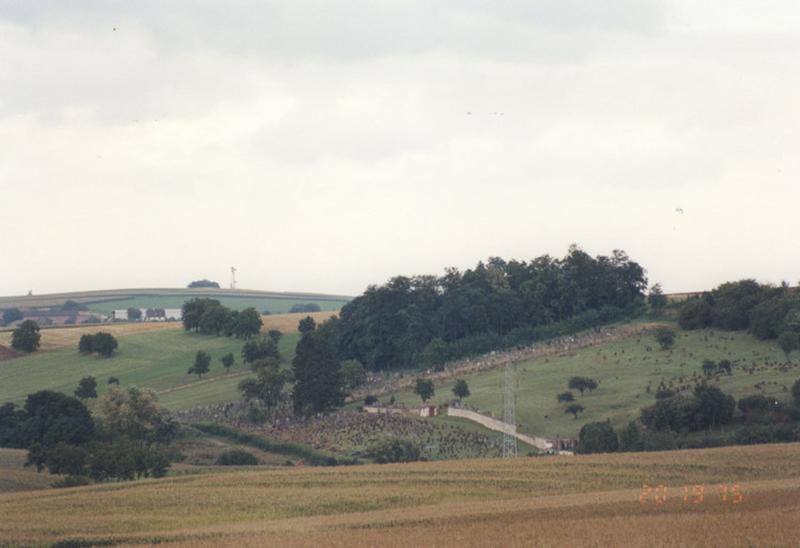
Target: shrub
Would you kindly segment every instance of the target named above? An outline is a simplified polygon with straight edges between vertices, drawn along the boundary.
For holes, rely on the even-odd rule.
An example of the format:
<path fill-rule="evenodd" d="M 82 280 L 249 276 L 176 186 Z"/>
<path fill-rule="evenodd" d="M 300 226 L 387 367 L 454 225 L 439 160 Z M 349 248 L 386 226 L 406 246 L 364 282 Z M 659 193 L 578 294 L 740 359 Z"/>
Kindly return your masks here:
<path fill-rule="evenodd" d="M 240 449 L 233 449 L 224 452 L 219 455 L 216 461 L 216 464 L 222 466 L 234 466 L 245 465 L 250 466 L 259 464 L 258 460 L 255 456 L 248 452 Z"/>
<path fill-rule="evenodd" d="M 408 462 L 417 461 L 421 459 L 421 448 L 411 439 L 396 437 L 381 439 L 370 446 L 367 452 L 368 456 L 372 458 L 379 464 L 387 463 Z"/>
<path fill-rule="evenodd" d="M 65 477 L 52 483 L 52 488 L 65 488 L 89 485 L 92 483 L 91 479 L 85 476 L 77 475 L 69 475 Z"/>
<path fill-rule="evenodd" d="M 609 422 L 596 422 L 585 424 L 581 429 L 579 433 L 579 445 L 578 452 L 586 454 L 591 453 L 604 453 L 617 451 L 619 444 L 616 432 L 614 431 Z"/>
<path fill-rule="evenodd" d="M 654 331 L 654 337 L 656 341 L 660 346 L 661 350 L 667 350 L 671 348 L 674 344 L 676 334 L 674 330 L 670 328 L 666 327 L 660 327 Z"/>
<path fill-rule="evenodd" d="M 701 329 L 710 326 L 712 322 L 712 308 L 708 301 L 704 298 L 692 299 L 686 302 L 681 308 L 678 315 L 678 323 L 681 328 L 685 330 L 690 330 Z"/>

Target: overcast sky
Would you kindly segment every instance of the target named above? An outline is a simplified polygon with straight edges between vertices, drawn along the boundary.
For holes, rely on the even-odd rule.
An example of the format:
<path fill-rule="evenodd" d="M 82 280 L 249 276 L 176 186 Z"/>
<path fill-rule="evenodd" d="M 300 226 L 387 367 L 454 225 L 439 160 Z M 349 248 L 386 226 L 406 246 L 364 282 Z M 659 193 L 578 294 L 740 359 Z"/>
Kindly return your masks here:
<path fill-rule="evenodd" d="M 0 0 L 0 295 L 125 287 L 180 287 L 202 276 L 227 284 L 230 266 L 237 266 L 241 288 L 355 294 L 396 274 L 441 273 L 445 266 L 469 267 L 492 255 L 526 260 L 545 253 L 562 256 L 573 241 L 594 255 L 622 248 L 670 292 L 710 288 L 723 281 L 748 277 L 773 282 L 800 280 L 800 4 L 795 0 L 611 0 L 193 1 L 65 1 Z"/>

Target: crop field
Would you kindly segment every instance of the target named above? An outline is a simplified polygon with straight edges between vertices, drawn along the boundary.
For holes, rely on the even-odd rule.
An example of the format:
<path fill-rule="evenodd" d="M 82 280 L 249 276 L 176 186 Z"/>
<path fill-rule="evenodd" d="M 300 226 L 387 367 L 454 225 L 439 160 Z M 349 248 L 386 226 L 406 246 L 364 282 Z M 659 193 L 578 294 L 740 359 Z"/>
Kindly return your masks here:
<path fill-rule="evenodd" d="M 655 402 L 654 394 L 659 383 L 676 388 L 683 386 L 690 392 L 694 375 L 702 378 L 702 363 L 704 359 L 714 360 L 729 359 L 735 364 L 731 375 L 714 376 L 709 381 L 737 398 L 756 393 L 773 396 L 780 400 L 789 400 L 791 384 L 800 377 L 800 355 L 789 363 L 775 343 L 762 341 L 744 333 L 705 331 L 680 331 L 672 352 L 661 351 L 651 337 L 644 335 L 577 350 L 571 353 L 516 363 L 516 417 L 521 431 L 547 437 L 576 436 L 583 423 L 609 419 L 616 429 L 638 416 L 639 409 Z M 501 368 L 466 377 L 471 393 L 464 403 L 502 417 L 502 390 L 504 375 Z M 581 395 L 575 390 L 576 401 L 586 409 L 576 419 L 564 413 L 564 405 L 557 402 L 556 395 L 567 390 L 567 381 L 572 376 L 587 376 L 598 380 L 600 384 L 596 390 Z M 434 403 L 444 403 L 452 399 L 453 379 L 435 382 Z M 419 405 L 420 399 L 408 389 L 394 394 L 397 403 L 411 407 Z M 387 395 L 380 400 L 389 401 Z"/>
<path fill-rule="evenodd" d="M 77 347 L 78 342 L 83 334 L 91 334 L 101 331 L 109 332 L 117 338 L 133 334 L 163 330 L 173 330 L 182 328 L 181 322 L 127 322 L 123 323 L 110 323 L 47 328 L 41 330 L 41 344 L 39 352 L 47 351 L 67 347 Z M 323 312 L 280 314 L 262 316 L 262 331 L 266 332 L 274 328 L 284 333 L 293 333 L 297 331 L 298 322 L 307 316 L 313 317 L 317 323 L 321 323 L 337 313 L 334 311 L 323 311 Z M 12 330 L 0 331 L 0 345 L 10 347 L 12 334 Z"/>
<path fill-rule="evenodd" d="M 84 356 L 78 353 L 77 344 L 47 352 L 40 352 L 0 362 L 0 403 L 11 402 L 21 403 L 27 394 L 40 390 L 49 389 L 71 394 L 81 378 L 91 375 L 97 379 L 99 395 L 105 391 L 109 376 L 118 377 L 122 385 L 135 385 L 155 390 L 161 403 L 171 409 L 182 409 L 196 405 L 238 399 L 237 383 L 250 372 L 241 362 L 240 354 L 243 341 L 232 338 L 207 336 L 186 332 L 180 329 L 156 329 L 119 338 L 119 348 L 112 357 L 107 359 L 96 356 Z M 201 378 L 186 373 L 199 350 L 207 351 L 212 357 L 210 373 Z M 283 358 L 287 363 L 292 359 L 299 334 L 293 333 L 280 338 L 279 347 Z M 218 359 L 232 351 L 237 361 L 228 374 Z"/>
<path fill-rule="evenodd" d="M 54 490 L 0 494 L 0 538 L 11 544 L 38 544 L 59 542 L 138 545 L 159 544 L 194 546 L 321 546 L 411 545 L 416 546 L 536 545 L 628 546 L 795 545 L 800 533 L 800 443 L 656 453 L 454 461 L 389 465 L 235 471 Z M 657 486 L 648 493 L 642 485 Z"/>

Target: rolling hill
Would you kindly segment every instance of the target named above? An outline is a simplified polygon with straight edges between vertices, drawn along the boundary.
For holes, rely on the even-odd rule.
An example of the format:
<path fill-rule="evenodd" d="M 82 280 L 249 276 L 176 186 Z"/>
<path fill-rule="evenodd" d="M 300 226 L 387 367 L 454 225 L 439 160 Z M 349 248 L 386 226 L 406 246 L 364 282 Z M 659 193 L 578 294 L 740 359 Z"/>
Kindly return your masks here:
<path fill-rule="evenodd" d="M 734 365 L 731 375 L 715 375 L 708 381 L 738 398 L 753 394 L 763 394 L 782 400 L 790 400 L 789 388 L 800 376 L 800 360 L 787 362 L 783 353 L 774 342 L 761 341 L 743 332 L 725 332 L 710 330 L 680 331 L 672 351 L 661 351 L 651 336 L 642 334 L 593 346 L 562 352 L 516 363 L 516 418 L 522 432 L 548 437 L 566 436 L 576 437 L 581 426 L 587 422 L 610 420 L 614 428 L 620 428 L 638 416 L 640 408 L 653 404 L 656 388 L 662 381 L 669 387 L 691 390 L 694 380 L 701 380 L 703 360 L 731 360 Z M 471 393 L 464 403 L 502 417 L 504 372 L 500 367 L 491 370 L 463 376 L 469 385 Z M 567 383 L 571 376 L 589 376 L 599 381 L 599 388 L 581 395 L 575 391 L 576 400 L 586 410 L 575 419 L 564 412 L 564 405 L 557 402 L 556 395 L 568 390 Z M 435 380 L 435 395 L 431 401 L 438 404 L 452 401 L 454 378 Z M 409 388 L 383 395 L 380 400 L 387 402 L 393 395 L 398 405 L 419 406 L 420 400 Z"/>
<path fill-rule="evenodd" d="M 22 402 L 27 394 L 44 389 L 56 390 L 71 394 L 81 378 L 90 375 L 96 377 L 100 395 L 105 390 L 108 377 L 116 376 L 123 385 L 137 385 L 155 390 L 162 404 L 171 409 L 183 409 L 194 406 L 238 399 L 237 385 L 250 370 L 242 365 L 240 354 L 243 341 L 231 338 L 208 336 L 185 332 L 178 323 L 133 323 L 46 329 L 42 331 L 42 343 L 45 350 L 12 359 L 0 361 L 0 402 Z M 278 345 L 286 364 L 291 361 L 298 338 L 297 322 L 307 314 L 296 314 L 264 316 L 263 332 L 275 328 L 285 333 Z M 118 338 L 119 350 L 109 359 L 92 356 L 83 356 L 77 352 L 77 343 L 82 333 L 93 333 L 99 330 L 112 331 Z M 186 373 L 200 349 L 212 355 L 211 372 L 200 379 Z M 231 351 L 236 356 L 237 364 L 226 374 L 219 361 L 219 357 Z M 330 311 L 311 314 L 319 321 L 330 316 Z M 0 333 L 0 344 L 4 344 L 10 333 Z"/>
<path fill-rule="evenodd" d="M 107 315 L 113 310 L 131 307 L 146 308 L 180 308 L 185 301 L 195 297 L 208 297 L 218 299 L 225 306 L 239 310 L 249 307 L 254 307 L 260 312 L 267 310 L 273 314 L 287 313 L 294 304 L 317 304 L 323 311 L 337 310 L 352 298 L 347 296 L 309 293 L 288 293 L 238 289 L 194 288 L 147 288 L 143 289 L 123 289 L 76 292 L 13 297 L 0 297 L 0 309 L 15 307 L 22 308 L 38 308 L 59 307 L 69 300 L 84 305 L 92 312 Z"/>

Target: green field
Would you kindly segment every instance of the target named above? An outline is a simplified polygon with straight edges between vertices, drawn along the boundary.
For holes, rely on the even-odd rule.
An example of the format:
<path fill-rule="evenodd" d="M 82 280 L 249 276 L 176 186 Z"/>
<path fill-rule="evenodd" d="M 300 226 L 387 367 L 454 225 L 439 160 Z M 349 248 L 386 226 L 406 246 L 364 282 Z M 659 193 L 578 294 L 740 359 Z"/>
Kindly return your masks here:
<path fill-rule="evenodd" d="M 241 362 L 240 354 L 243 341 L 231 338 L 206 336 L 175 329 L 161 330 L 120 337 L 118 351 L 109 359 L 78 354 L 77 348 L 65 348 L 48 352 L 41 352 L 10 360 L 0 361 L 0 403 L 11 401 L 21 403 L 27 394 L 44 389 L 55 390 L 71 394 L 80 379 L 90 375 L 97 379 L 99 395 L 106 390 L 108 376 L 118 377 L 122 385 L 135 385 L 156 390 L 162 404 L 171 409 L 182 409 L 197 405 L 238 399 L 237 383 L 250 372 Z M 186 373 L 200 349 L 212 355 L 211 371 L 201 379 Z M 299 334 L 288 334 L 281 338 L 279 348 L 285 361 L 291 361 Z M 238 360 L 229 373 L 225 372 L 218 358 L 232 351 Z"/>
<path fill-rule="evenodd" d="M 262 313 L 266 310 L 273 314 L 286 313 L 294 304 L 316 304 L 324 311 L 338 310 L 352 298 L 347 296 L 310 293 L 292 293 L 251 290 L 207 288 L 145 288 L 143 289 L 118 289 L 8 297 L 0 297 L 0 309 L 13 307 L 26 308 L 58 308 L 69 300 L 85 305 L 93 312 L 109 315 L 113 310 L 131 307 L 144 308 L 181 308 L 184 302 L 194 297 L 205 297 L 217 299 L 225 306 L 239 310 L 252 307 Z"/>
<path fill-rule="evenodd" d="M 85 303 L 90 311 L 108 315 L 115 309 L 125 309 L 129 307 L 140 308 L 181 308 L 186 301 L 195 297 L 206 297 L 219 300 L 221 304 L 232 309 L 240 310 L 250 307 L 254 308 L 261 313 L 268 311 L 272 314 L 287 313 L 294 304 L 316 304 L 324 311 L 338 310 L 348 301 L 291 297 L 282 298 L 275 297 L 231 296 L 207 295 L 177 295 L 138 295 L 124 298 Z"/>
<path fill-rule="evenodd" d="M 792 383 L 800 377 L 800 360 L 787 367 L 782 365 L 786 358 L 774 342 L 759 341 L 746 333 L 707 331 L 690 332 L 680 331 L 673 352 L 660 352 L 651 337 L 632 338 L 578 350 L 569 355 L 531 360 L 516 364 L 516 418 L 522 432 L 548 437 L 563 436 L 576 436 L 581 426 L 588 422 L 609 420 L 617 429 L 638 416 L 640 408 L 655 403 L 654 394 L 659 383 L 690 384 L 692 374 L 702 375 L 701 365 L 704 359 L 716 360 L 729 359 L 735 364 L 732 376 L 723 375 L 710 381 L 737 398 L 752 394 L 770 395 L 787 401 Z M 465 400 L 465 404 L 502 416 L 503 370 L 495 370 L 466 377 L 472 395 Z M 564 413 L 564 405 L 557 402 L 556 395 L 567 390 L 567 381 L 572 376 L 588 376 L 600 381 L 599 388 L 582 396 L 575 392 L 577 402 L 586 408 L 576 419 Z M 434 403 L 444 403 L 452 400 L 452 380 L 435 383 Z M 412 406 L 420 405 L 419 397 L 407 390 L 394 394 L 397 403 Z M 764 382 L 763 388 L 759 389 L 754 385 Z M 646 351 L 646 345 L 654 347 L 651 352 Z M 652 393 L 645 391 L 649 383 Z M 752 374 L 747 369 L 756 366 Z M 380 400 L 388 401 L 389 394 Z"/>

